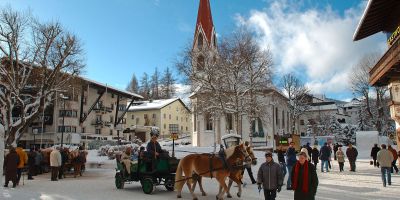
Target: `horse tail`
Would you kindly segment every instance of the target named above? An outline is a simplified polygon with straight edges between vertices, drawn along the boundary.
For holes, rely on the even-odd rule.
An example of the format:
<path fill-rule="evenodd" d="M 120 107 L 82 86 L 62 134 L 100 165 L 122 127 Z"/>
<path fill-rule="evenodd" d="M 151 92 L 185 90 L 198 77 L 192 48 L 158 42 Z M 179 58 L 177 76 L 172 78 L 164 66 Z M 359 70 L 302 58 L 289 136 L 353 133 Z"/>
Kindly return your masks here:
<path fill-rule="evenodd" d="M 183 186 L 186 181 L 185 182 L 185 177 L 183 175 L 183 171 L 182 167 L 183 159 L 181 159 L 177 167 L 176 173 L 175 176 L 175 189 L 179 191 L 181 191 Z"/>

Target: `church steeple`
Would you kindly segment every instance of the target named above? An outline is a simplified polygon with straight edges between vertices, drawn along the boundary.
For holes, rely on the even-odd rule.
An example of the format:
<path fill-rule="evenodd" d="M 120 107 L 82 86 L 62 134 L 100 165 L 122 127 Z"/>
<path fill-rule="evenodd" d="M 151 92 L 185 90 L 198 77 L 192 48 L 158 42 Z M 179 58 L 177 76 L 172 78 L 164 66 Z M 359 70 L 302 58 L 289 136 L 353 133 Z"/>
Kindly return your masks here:
<path fill-rule="evenodd" d="M 206 44 L 210 47 L 214 47 L 216 46 L 216 42 L 215 31 L 212 17 L 210 4 L 209 0 L 200 0 L 197 19 L 196 25 L 194 45 L 196 45 L 202 47 L 203 43 L 208 43 Z"/>

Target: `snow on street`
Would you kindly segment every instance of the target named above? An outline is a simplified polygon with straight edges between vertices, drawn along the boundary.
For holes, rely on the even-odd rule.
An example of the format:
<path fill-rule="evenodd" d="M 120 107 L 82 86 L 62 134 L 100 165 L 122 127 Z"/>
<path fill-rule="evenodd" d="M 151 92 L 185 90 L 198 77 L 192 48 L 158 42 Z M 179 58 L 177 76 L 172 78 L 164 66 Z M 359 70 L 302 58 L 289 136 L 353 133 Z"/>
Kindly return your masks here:
<path fill-rule="evenodd" d="M 99 168 L 95 165 L 87 165 L 88 168 L 83 177 L 74 178 L 70 176 L 56 182 L 50 182 L 50 173 L 34 177 L 36 180 L 29 181 L 25 179 L 25 185 L 20 186 L 15 189 L 1 187 L 0 194 L 0 199 L 5 200 L 72 200 L 109 199 L 146 199 L 150 200 L 155 199 L 176 199 L 176 193 L 167 191 L 163 186 L 158 186 L 151 195 L 144 194 L 139 183 L 126 184 L 124 189 L 120 190 L 116 189 L 114 184 L 115 166 L 115 160 L 108 160 L 91 156 L 87 161 L 98 164 L 100 159 L 103 165 Z M 361 160 L 357 162 L 357 173 L 349 173 L 348 161 L 345 164 L 345 172 L 339 174 L 337 162 L 333 161 L 333 170 L 329 173 L 320 173 L 320 167 L 318 164 L 318 176 L 320 182 L 316 199 L 319 200 L 339 200 L 346 199 L 357 200 L 372 199 L 377 200 L 381 199 L 390 200 L 398 199 L 398 191 L 400 191 L 400 175 L 392 175 L 392 181 L 393 185 L 386 188 L 383 187 L 380 175 L 380 170 L 369 165 L 369 160 Z M 263 193 L 259 194 L 256 185 L 249 184 L 244 188 L 242 198 L 235 197 L 237 187 L 232 187 L 231 193 L 234 195 L 233 200 L 238 199 L 252 200 L 253 199 L 263 199 Z M 197 187 L 196 193 L 201 200 L 214 200 L 217 192 L 217 187 L 215 179 L 203 179 L 205 188 L 208 196 L 202 197 Z M 293 199 L 293 192 L 286 190 L 285 184 L 282 190 L 278 195 L 277 199 L 283 200 L 289 199 Z M 259 166 L 264 159 L 263 152 L 255 152 L 259 160 L 257 166 L 253 166 L 253 173 L 256 175 Z M 185 185 L 183 192 L 183 199 L 192 199 Z M 195 148 L 178 148 L 178 150 L 191 151 L 196 150 Z M 245 182 L 250 183 L 247 172 L 245 174 Z M 208 153 L 211 149 L 197 149 Z M 177 153 L 178 158 L 179 157 L 189 152 Z"/>

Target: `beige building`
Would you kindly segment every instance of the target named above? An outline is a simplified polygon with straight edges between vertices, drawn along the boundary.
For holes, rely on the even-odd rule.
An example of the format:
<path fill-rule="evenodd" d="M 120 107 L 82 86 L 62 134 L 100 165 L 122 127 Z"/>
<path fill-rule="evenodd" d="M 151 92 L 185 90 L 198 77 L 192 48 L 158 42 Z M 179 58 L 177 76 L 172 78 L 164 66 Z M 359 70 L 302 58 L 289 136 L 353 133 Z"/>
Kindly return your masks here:
<path fill-rule="evenodd" d="M 32 146 L 33 144 L 45 146 L 56 144 L 60 144 L 62 139 L 63 144 L 75 144 L 79 143 L 84 144 L 91 140 L 117 140 L 118 138 L 127 140 L 130 138 L 123 138 L 122 130 L 125 128 L 126 120 L 125 114 L 131 105 L 127 106 L 127 102 L 134 102 L 144 98 L 139 95 L 118 89 L 84 78 L 79 77 L 76 84 L 68 91 L 61 93 L 57 93 L 56 97 L 46 109 L 40 117 L 29 126 L 20 141 L 26 144 L 26 147 Z"/>
<path fill-rule="evenodd" d="M 157 100 L 148 101 L 140 102 L 134 102 L 140 104 L 130 108 L 127 114 L 127 118 L 126 123 L 127 127 L 131 127 L 135 130 L 134 132 L 135 136 L 143 141 L 147 141 L 149 139 L 148 128 L 154 126 L 159 128 L 160 132 L 160 137 L 165 138 L 170 137 L 170 133 L 178 133 L 181 137 L 184 135 L 190 135 L 192 131 L 191 120 L 191 115 L 190 111 L 180 98 L 174 98 L 173 99 Z"/>

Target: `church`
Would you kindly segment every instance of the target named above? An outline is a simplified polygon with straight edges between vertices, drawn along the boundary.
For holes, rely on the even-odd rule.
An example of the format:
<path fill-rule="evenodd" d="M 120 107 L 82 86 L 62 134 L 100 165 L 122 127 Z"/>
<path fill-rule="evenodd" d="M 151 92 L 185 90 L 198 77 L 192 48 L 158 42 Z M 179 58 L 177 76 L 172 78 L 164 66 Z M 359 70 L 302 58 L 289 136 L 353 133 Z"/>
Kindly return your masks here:
<path fill-rule="evenodd" d="M 256 119 L 250 121 L 247 115 L 242 114 L 236 120 L 234 115 L 227 115 L 219 117 L 213 117 L 208 113 L 192 111 L 192 123 L 193 131 L 192 140 L 193 146 L 211 146 L 221 144 L 221 138 L 229 134 L 236 134 L 241 136 L 244 141 L 250 141 L 252 145 L 264 148 L 275 148 L 274 136 L 288 134 L 292 132 L 290 125 L 290 117 L 287 97 L 281 93 L 281 91 L 272 85 L 267 91 L 262 91 L 269 94 L 260 96 L 261 99 L 267 105 L 266 112 L 267 119 Z M 213 55 L 218 54 L 218 50 L 217 35 L 212 16 L 211 8 L 209 0 L 200 0 L 192 50 L 193 57 L 191 62 L 196 62 L 200 64 L 204 62 L 204 57 L 209 56 L 203 54 L 209 54 Z M 197 92 L 194 92 L 190 97 L 192 108 L 196 108 L 198 100 Z M 193 73 L 201 73 L 201 70 L 193 69 Z"/>

